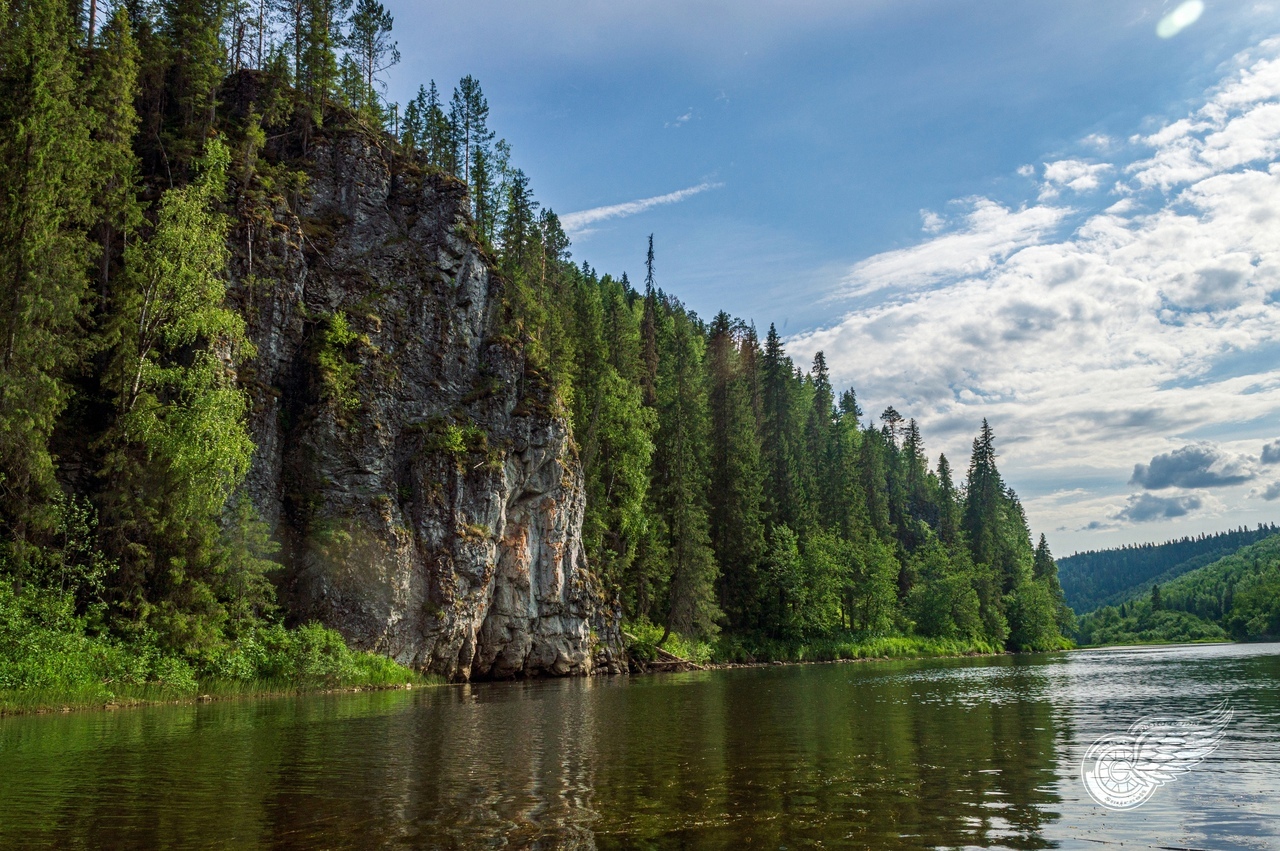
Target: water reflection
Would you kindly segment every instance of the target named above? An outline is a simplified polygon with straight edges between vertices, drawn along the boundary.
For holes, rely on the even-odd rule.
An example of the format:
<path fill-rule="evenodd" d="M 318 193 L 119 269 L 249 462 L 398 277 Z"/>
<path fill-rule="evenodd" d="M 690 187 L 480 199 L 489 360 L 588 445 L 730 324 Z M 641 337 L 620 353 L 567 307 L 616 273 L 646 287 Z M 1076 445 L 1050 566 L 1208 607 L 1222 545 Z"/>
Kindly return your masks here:
<path fill-rule="evenodd" d="M 694 849 L 833 847 L 1097 847 L 1098 841 L 1202 847 L 1266 847 L 1275 840 L 1279 657 L 1255 647 L 751 669 L 649 677 L 519 683 L 0 720 L 0 846 L 73 848 L 206 847 Z M 1074 771 L 1090 741 L 1152 711 L 1193 710 L 1228 695 L 1241 719 L 1217 758 L 1133 814 L 1107 814 L 1085 796 Z"/>

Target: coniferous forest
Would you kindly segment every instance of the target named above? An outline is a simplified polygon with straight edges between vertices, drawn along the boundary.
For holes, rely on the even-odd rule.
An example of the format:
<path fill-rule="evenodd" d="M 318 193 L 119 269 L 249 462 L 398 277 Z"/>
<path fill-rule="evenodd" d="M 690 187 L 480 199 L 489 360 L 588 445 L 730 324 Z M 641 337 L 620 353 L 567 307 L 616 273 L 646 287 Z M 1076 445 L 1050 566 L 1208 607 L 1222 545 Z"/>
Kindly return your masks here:
<path fill-rule="evenodd" d="M 254 453 L 242 381 L 256 359 L 241 309 L 229 299 L 231 236 L 308 193 L 306 152 L 311 141 L 338 130 L 372 134 L 426 171 L 465 184 L 472 232 L 504 282 L 504 326 L 571 429 L 586 489 L 583 542 L 588 563 L 637 641 L 732 659 L 793 658 L 806 646 L 889 638 L 937 640 L 960 650 L 1045 650 L 1061 647 L 1073 624 L 1045 538 L 1034 542 L 1019 500 L 998 471 L 996 430 L 984 420 L 966 459 L 930 455 L 917 421 L 893 409 L 863 411 L 853 388 L 833 386 L 824 357 L 795 364 L 774 327 L 758 328 L 724 312 L 701 318 L 662 288 L 661 235 L 650 239 L 640 282 L 574 261 L 557 215 L 539 205 L 509 146 L 496 137 L 480 82 L 467 76 L 447 95 L 431 81 L 405 106 L 387 102 L 383 76 L 399 57 L 390 13 L 375 0 L 8 0 L 0 5 L 0 279 L 0 573 L 0 689 L 107 679 L 191 685 L 200 678 L 375 682 L 402 675 L 317 626 L 295 624 L 276 602 L 277 546 L 242 484 Z M 338 313 L 330 319 L 314 363 L 333 405 L 345 405 L 358 378 L 343 354 L 360 336 Z M 222 102 L 246 78 L 258 94 L 247 117 L 230 118 Z M 267 156 L 271 141 L 286 136 L 295 156 Z M 255 292 L 273 285 L 266 271 L 250 283 Z M 52 658 L 78 660 L 53 671 Z"/>

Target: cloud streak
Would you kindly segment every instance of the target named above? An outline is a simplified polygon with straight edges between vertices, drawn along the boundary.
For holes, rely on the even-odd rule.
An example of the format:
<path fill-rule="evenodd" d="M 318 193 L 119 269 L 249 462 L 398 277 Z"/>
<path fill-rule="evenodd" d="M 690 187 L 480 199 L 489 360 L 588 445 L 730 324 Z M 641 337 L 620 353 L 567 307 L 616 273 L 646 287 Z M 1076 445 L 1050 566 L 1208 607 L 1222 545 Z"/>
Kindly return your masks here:
<path fill-rule="evenodd" d="M 697 185 L 662 195 L 570 213 L 560 217 L 561 224 L 570 236 L 580 235 L 593 225 L 604 221 L 637 215 L 655 207 L 677 203 L 691 197 L 710 190 L 722 187 L 722 183 L 704 182 Z"/>

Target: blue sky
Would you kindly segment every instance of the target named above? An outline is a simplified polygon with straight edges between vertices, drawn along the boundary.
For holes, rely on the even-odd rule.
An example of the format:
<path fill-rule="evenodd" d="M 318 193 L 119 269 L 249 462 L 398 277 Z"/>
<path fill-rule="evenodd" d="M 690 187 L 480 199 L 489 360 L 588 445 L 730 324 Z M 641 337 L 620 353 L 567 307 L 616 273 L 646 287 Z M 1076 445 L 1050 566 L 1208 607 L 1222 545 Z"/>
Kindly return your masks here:
<path fill-rule="evenodd" d="M 870 411 L 892 404 L 923 422 L 928 447 L 960 460 L 983 415 L 991 418 L 1003 451 L 1002 470 L 1057 553 L 1277 519 L 1280 473 L 1262 447 L 1279 436 L 1280 379 L 1271 293 L 1280 289 L 1280 192 L 1273 169 L 1280 137 L 1280 75 L 1270 63 L 1279 55 L 1280 5 L 1269 1 L 1188 4 L 1115 0 L 1032 3 L 1001 0 L 794 0 L 790 2 L 393 2 L 403 62 L 390 74 L 390 97 L 401 102 L 432 77 L 447 92 L 467 72 L 479 78 L 490 101 L 492 126 L 511 144 L 539 199 L 575 226 L 573 254 L 603 272 L 638 274 L 648 233 L 655 234 L 659 283 L 707 318 L 721 308 L 761 325 L 776 321 L 798 361 L 825 349 L 838 382 L 856 387 Z M 1138 466 L 1190 465 L 1187 476 L 1142 477 Z"/>

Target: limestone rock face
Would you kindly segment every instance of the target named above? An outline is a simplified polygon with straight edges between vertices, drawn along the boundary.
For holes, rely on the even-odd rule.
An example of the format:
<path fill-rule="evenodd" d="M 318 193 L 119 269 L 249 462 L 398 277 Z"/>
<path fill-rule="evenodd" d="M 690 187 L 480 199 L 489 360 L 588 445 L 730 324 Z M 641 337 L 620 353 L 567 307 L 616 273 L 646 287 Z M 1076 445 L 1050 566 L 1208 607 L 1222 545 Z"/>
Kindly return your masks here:
<path fill-rule="evenodd" d="M 248 482 L 249 493 L 282 544 L 281 597 L 293 621 L 318 620 L 339 630 L 354 645 L 454 679 L 583 674 L 619 668 L 622 658 L 618 621 L 585 563 L 581 537 L 585 492 L 575 446 L 551 392 L 513 341 L 502 338 L 501 282 L 473 237 L 460 182 L 426 172 L 373 135 L 351 132 L 311 140 L 307 152 L 307 186 L 290 205 L 241 199 L 233 235 L 232 297 L 245 317 L 258 354 L 240 374 L 253 402 L 251 429 L 257 448 Z"/>

